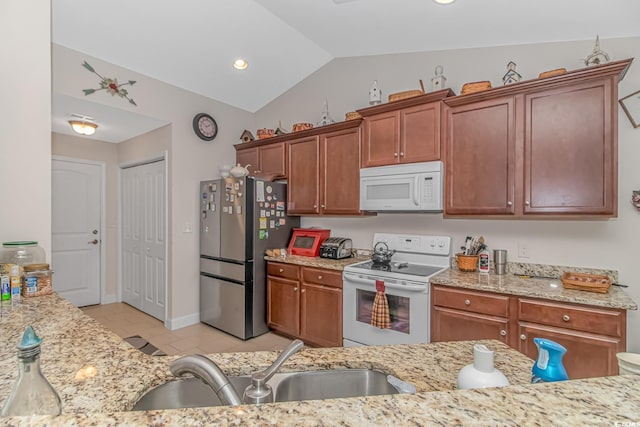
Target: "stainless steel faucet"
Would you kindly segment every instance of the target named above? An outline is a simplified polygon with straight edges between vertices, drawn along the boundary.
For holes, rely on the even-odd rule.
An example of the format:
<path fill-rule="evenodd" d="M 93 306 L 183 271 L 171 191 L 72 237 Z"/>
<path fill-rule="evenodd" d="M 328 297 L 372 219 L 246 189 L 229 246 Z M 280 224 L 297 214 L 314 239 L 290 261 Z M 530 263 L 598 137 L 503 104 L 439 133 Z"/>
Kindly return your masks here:
<path fill-rule="evenodd" d="M 202 355 L 189 355 L 180 358 L 171 363 L 170 368 L 171 373 L 176 376 L 182 376 L 185 374 L 191 374 L 204 382 L 211 387 L 223 404 L 230 405 L 240 405 L 242 402 L 236 391 L 227 377 L 213 361 Z"/>
<path fill-rule="evenodd" d="M 303 347 L 304 343 L 300 340 L 294 340 L 278 357 L 273 364 L 264 370 L 252 374 L 251 378 L 252 384 L 245 389 L 242 400 L 239 398 L 238 394 L 227 377 L 212 360 L 202 355 L 192 355 L 184 356 L 171 363 L 170 368 L 171 373 L 176 376 L 182 376 L 186 374 L 191 374 L 206 383 L 216 394 L 222 403 L 227 405 L 254 404 L 259 404 L 273 402 L 274 398 L 272 389 L 266 382 L 277 372 L 284 362 Z"/>
<path fill-rule="evenodd" d="M 282 352 L 272 365 L 262 371 L 252 374 L 251 379 L 252 384 L 245 389 L 243 396 L 243 403 L 258 404 L 269 403 L 274 401 L 274 397 L 272 389 L 267 383 L 271 378 L 280 368 L 285 361 L 301 349 L 304 345 L 303 341 L 296 339 Z"/>

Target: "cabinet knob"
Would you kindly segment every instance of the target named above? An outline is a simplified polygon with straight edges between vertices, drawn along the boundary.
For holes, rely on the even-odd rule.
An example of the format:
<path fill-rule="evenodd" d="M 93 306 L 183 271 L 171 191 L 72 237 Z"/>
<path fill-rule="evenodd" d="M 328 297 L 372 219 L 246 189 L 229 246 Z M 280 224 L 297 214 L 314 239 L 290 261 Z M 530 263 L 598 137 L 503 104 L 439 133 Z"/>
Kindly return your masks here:
<path fill-rule="evenodd" d="M 305 291 L 305 289 L 303 289 L 302 288 L 301 293 L 304 293 Z"/>
<path fill-rule="evenodd" d="M 280 273 L 283 273 L 284 271 L 283 267 L 282 269 L 281 267 L 279 270 Z"/>
<path fill-rule="evenodd" d="M 512 201 L 508 201 L 507 204 L 507 206 L 512 206 L 513 205 Z"/>
<path fill-rule="evenodd" d="M 521 334 L 520 337 L 520 339 L 523 341 L 527 339 L 525 338 L 527 338 L 525 334 Z"/>
<path fill-rule="evenodd" d="M 506 329 L 505 331 L 504 329 L 500 331 L 500 335 L 502 336 L 506 336 L 507 334 Z"/>
<path fill-rule="evenodd" d="M 325 206 L 324 204 L 320 206 L 322 207 L 320 208 L 323 208 L 324 210 Z"/>
<path fill-rule="evenodd" d="M 313 207 L 315 210 L 317 208 L 317 204 L 314 204 Z"/>
<path fill-rule="evenodd" d="M 566 322 L 570 321 L 570 316 L 565 314 L 565 315 L 562 316 L 562 320 Z"/>
<path fill-rule="evenodd" d="M 398 157 L 398 153 L 396 152 L 394 152 L 394 157 Z"/>
<path fill-rule="evenodd" d="M 525 205 L 528 206 L 530 206 L 530 202 L 529 201 L 525 201 Z"/>
<path fill-rule="evenodd" d="M 323 276 L 322 275 L 318 275 L 318 280 L 322 280 L 323 278 Z"/>
<path fill-rule="evenodd" d="M 296 287 L 294 287 L 294 292 L 298 290 L 298 288 Z"/>
<path fill-rule="evenodd" d="M 469 299 L 467 299 L 464 301 L 465 305 L 469 306 L 471 303 Z"/>
<path fill-rule="evenodd" d="M 403 157 L 404 157 L 404 152 L 400 152 L 400 156 Z"/>

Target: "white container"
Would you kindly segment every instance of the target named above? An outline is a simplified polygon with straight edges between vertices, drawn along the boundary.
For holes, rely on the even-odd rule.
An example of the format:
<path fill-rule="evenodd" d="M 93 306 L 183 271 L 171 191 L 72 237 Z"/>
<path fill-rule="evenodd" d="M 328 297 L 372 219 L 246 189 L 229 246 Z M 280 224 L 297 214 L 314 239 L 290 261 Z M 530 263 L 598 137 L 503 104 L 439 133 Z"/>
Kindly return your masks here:
<path fill-rule="evenodd" d="M 615 354 L 618 360 L 619 370 L 620 375 L 631 374 L 640 375 L 640 354 L 634 353 L 624 352 Z"/>
<path fill-rule="evenodd" d="M 465 389 L 495 387 L 508 386 L 509 382 L 502 372 L 494 368 L 494 352 L 490 350 L 484 345 L 476 344 L 474 347 L 474 363 L 466 366 L 460 370 L 457 381 L 457 385 L 458 389 Z"/>

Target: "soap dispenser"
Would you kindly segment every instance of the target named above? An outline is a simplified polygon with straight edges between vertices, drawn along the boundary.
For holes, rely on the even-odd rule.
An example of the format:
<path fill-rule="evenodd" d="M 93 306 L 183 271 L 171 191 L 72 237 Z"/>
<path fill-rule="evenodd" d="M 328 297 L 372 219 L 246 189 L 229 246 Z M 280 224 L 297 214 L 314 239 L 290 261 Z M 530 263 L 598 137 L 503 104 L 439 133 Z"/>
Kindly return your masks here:
<path fill-rule="evenodd" d="M 40 368 L 41 339 L 35 333 L 32 327 L 28 326 L 24 332 L 22 340 L 17 346 L 19 367 L 18 378 L 4 404 L 1 414 L 3 416 L 55 415 L 59 415 L 61 411 L 61 400 L 57 393 L 44 376 Z"/>
<path fill-rule="evenodd" d="M 568 380 L 568 375 L 562 363 L 562 359 L 567 350 L 561 345 L 551 340 L 540 338 L 534 338 L 533 340 L 538 349 L 538 356 L 532 368 L 532 383 L 545 382 L 550 382 Z"/>
<path fill-rule="evenodd" d="M 509 386 L 509 382 L 502 372 L 494 368 L 494 352 L 490 350 L 484 345 L 476 344 L 474 347 L 474 363 L 466 366 L 460 370 L 457 381 L 457 385 L 458 389 L 464 389 L 479 388 Z"/>

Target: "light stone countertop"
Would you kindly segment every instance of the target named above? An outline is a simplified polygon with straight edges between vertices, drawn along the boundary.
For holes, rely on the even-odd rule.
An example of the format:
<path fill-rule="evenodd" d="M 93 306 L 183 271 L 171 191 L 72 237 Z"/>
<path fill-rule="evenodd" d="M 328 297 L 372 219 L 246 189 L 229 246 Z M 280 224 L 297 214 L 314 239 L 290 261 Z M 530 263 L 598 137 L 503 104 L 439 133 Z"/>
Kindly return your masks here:
<path fill-rule="evenodd" d="M 351 348 L 303 349 L 286 363 L 281 370 L 288 371 L 349 367 L 381 370 L 414 384 L 417 389 L 416 395 L 395 395 L 314 401 L 278 403 L 258 406 L 219 407 L 125 413 L 146 390 L 171 378 L 167 367 L 177 356 L 155 357 L 144 355 L 55 294 L 25 300 L 19 308 L 3 307 L 0 323 L 0 367 L 0 399 L 5 400 L 17 374 L 16 345 L 27 325 L 32 325 L 43 341 L 41 362 L 44 373 L 63 399 L 63 414 L 57 418 L 44 416 L 0 418 L 0 425 L 24 426 L 39 425 L 91 426 L 114 425 L 294 425 L 298 426 L 337 425 L 372 426 L 393 425 L 611 425 L 615 423 L 640 423 L 640 376 L 620 376 L 534 385 L 529 384 L 532 360 L 497 341 L 481 341 L 495 352 L 495 364 L 513 384 L 507 388 L 455 391 L 455 382 L 459 369 L 472 362 L 472 342 L 441 343 Z M 268 366 L 278 356 L 276 351 L 248 353 L 220 353 L 208 355 L 229 375 L 243 375 Z"/>
<path fill-rule="evenodd" d="M 304 266 L 321 268 L 341 271 L 348 265 L 369 260 L 371 257 L 355 257 L 336 260 L 317 257 L 310 257 L 295 255 L 289 255 L 285 256 L 264 256 L 265 261 L 279 262 Z"/>
<path fill-rule="evenodd" d="M 454 287 L 536 298 L 602 307 L 632 310 L 637 310 L 638 306 L 627 293 L 617 286 L 611 286 L 608 293 L 598 293 L 586 291 L 563 289 L 561 279 L 522 278 L 511 274 L 499 275 L 462 272 L 456 269 L 451 269 L 430 278 L 430 283 Z"/>

